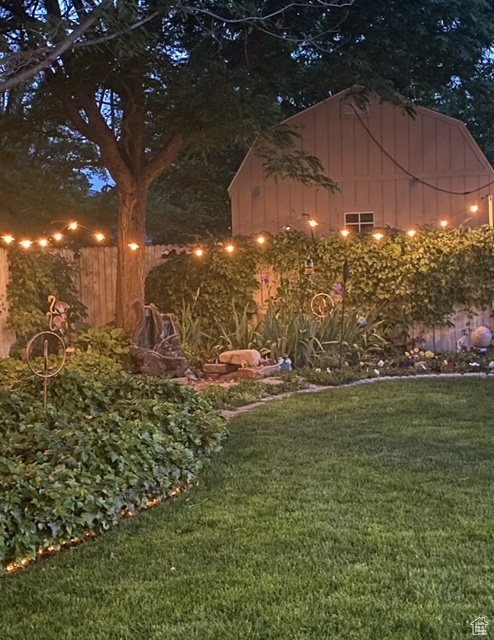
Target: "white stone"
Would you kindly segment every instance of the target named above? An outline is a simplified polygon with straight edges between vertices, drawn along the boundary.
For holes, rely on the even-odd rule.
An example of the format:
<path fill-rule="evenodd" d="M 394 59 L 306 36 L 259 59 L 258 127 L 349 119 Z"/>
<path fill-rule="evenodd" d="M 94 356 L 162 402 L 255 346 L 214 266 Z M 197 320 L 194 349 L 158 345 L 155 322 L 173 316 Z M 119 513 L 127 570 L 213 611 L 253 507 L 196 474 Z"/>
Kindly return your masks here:
<path fill-rule="evenodd" d="M 260 365 L 261 355 L 257 350 L 251 349 L 244 349 L 240 350 L 236 350 L 223 352 L 219 356 L 219 363 L 228 363 L 240 366 L 247 366 L 256 367 Z"/>

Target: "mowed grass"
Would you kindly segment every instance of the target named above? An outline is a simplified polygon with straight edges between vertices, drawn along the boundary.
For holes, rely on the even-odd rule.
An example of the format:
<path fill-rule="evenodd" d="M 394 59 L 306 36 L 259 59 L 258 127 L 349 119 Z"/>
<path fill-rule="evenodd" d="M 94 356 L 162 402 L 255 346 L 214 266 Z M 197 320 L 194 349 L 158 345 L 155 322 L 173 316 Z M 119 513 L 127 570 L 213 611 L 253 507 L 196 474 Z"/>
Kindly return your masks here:
<path fill-rule="evenodd" d="M 175 502 L 154 509 L 91 542 L 33 566 L 18 575 L 0 577 L 0 640 L 180 640 L 423 639 L 462 639 L 473 635 L 469 622 L 485 615 L 494 629 L 494 379 L 422 380 L 391 382 L 304 395 L 278 401 L 231 421 L 231 437 L 199 486 Z"/>

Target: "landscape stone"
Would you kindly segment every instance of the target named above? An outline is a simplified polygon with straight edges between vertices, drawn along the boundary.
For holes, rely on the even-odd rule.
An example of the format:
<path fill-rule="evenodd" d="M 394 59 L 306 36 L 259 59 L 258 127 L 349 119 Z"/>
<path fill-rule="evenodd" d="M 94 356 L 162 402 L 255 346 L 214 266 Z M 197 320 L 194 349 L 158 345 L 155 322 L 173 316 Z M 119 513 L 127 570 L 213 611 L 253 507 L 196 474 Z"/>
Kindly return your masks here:
<path fill-rule="evenodd" d="M 257 350 L 251 349 L 244 349 L 240 350 L 235 350 L 223 352 L 219 356 L 220 363 L 234 364 L 240 366 L 246 366 L 255 367 L 259 366 L 261 359 L 261 355 Z"/>
<path fill-rule="evenodd" d="M 239 365 L 227 363 L 204 363 L 203 366 L 203 372 L 209 374 L 226 374 L 235 371 L 239 368 Z"/>

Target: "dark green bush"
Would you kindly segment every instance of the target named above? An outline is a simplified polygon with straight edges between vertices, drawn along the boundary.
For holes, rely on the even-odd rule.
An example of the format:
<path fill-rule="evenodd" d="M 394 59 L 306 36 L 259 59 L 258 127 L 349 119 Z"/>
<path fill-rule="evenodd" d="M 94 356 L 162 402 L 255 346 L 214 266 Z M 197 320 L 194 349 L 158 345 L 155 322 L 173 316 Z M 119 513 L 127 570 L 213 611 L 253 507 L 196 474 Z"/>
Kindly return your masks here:
<path fill-rule="evenodd" d="M 254 311 L 253 293 L 259 286 L 256 276 L 259 249 L 250 244 L 237 241 L 235 254 L 229 255 L 221 246 L 211 245 L 200 259 L 192 254 L 174 252 L 168 256 L 165 263 L 151 270 L 146 280 L 146 300 L 157 305 L 162 312 L 172 312 L 180 316 L 185 304 L 189 306 L 194 318 L 203 317 L 206 331 L 212 328 L 216 329 L 216 321 L 227 322 L 232 314 L 232 303 L 241 313 L 249 303 Z"/>
<path fill-rule="evenodd" d="M 9 386 L 0 387 L 0 532 L 0 561 L 4 564 L 24 558 L 33 558 L 39 550 L 83 536 L 86 531 L 104 531 L 118 522 L 126 508 L 132 512 L 144 507 L 155 498 L 168 496 L 178 486 L 186 486 L 195 480 L 205 460 L 220 447 L 226 429 L 224 419 L 212 410 L 209 404 L 193 391 L 166 380 L 133 376 L 118 371 L 105 378 L 102 369 L 86 371 L 87 362 L 75 361 L 50 382 L 48 409 L 43 411 L 41 383 L 24 371 L 3 378 Z"/>
<path fill-rule="evenodd" d="M 70 304 L 69 318 L 70 322 L 77 322 L 86 315 L 86 307 L 80 302 L 74 280 L 77 269 L 73 263 L 56 253 L 39 249 L 32 249 L 28 252 L 17 248 L 10 248 L 9 252 L 10 280 L 7 287 L 9 304 L 8 326 L 14 331 L 22 346 L 36 332 L 48 329 L 49 324 L 46 315 L 49 310 L 48 296 L 53 295 L 58 299 Z"/>

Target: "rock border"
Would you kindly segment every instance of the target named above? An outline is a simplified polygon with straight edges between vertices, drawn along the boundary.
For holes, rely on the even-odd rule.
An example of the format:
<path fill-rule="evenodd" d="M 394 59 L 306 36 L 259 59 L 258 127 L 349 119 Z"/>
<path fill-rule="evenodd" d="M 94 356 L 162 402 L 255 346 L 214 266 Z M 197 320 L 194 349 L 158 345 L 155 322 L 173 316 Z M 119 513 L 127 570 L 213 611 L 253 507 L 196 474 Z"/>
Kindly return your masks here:
<path fill-rule="evenodd" d="M 399 380 L 413 380 L 428 379 L 432 378 L 437 379 L 442 379 L 446 378 L 453 379 L 463 378 L 467 377 L 472 378 L 485 378 L 492 377 L 490 374 L 482 372 L 468 372 L 466 373 L 446 373 L 399 376 L 386 376 L 371 378 L 367 378 L 344 384 L 338 385 L 321 386 L 310 383 L 307 388 L 272 396 L 267 396 L 254 403 L 242 406 L 232 410 L 222 410 L 222 413 L 225 418 L 230 419 L 242 414 L 247 413 L 264 405 L 278 399 L 285 399 L 297 394 L 320 392 L 335 389 L 345 388 L 388 381 Z"/>

